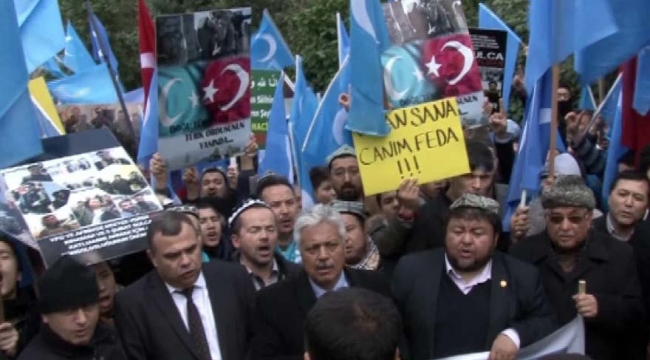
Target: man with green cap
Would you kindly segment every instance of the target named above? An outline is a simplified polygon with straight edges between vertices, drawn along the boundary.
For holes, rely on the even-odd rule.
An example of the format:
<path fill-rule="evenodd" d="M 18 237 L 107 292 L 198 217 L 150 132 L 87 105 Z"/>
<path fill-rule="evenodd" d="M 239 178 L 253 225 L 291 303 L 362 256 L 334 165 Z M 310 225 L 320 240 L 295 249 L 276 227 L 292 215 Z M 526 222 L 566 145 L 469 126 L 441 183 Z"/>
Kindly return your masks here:
<path fill-rule="evenodd" d="M 126 360 L 126 356 L 113 329 L 99 321 L 99 292 L 98 285 L 94 271 L 90 268 L 81 264 L 71 256 L 64 255 L 51 266 L 38 281 L 39 296 L 38 307 L 42 317 L 42 322 L 39 334 L 31 341 L 20 355 L 18 360 L 83 360 L 92 359 L 115 360 Z"/>

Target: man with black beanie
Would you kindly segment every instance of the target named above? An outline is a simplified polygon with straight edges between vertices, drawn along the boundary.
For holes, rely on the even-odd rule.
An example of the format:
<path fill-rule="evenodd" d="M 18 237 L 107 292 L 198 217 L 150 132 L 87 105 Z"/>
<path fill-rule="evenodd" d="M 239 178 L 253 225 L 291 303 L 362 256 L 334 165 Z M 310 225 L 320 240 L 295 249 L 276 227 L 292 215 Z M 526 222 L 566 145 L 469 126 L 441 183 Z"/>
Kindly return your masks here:
<path fill-rule="evenodd" d="M 40 298 L 38 302 L 38 308 L 42 316 L 42 322 L 39 334 L 31 341 L 20 355 L 18 360 L 58 360 L 83 359 L 126 360 L 126 356 L 113 329 L 99 322 L 99 293 L 97 281 L 93 270 L 81 264 L 70 256 L 66 255 L 55 262 L 44 274 L 39 280 L 38 287 Z"/>

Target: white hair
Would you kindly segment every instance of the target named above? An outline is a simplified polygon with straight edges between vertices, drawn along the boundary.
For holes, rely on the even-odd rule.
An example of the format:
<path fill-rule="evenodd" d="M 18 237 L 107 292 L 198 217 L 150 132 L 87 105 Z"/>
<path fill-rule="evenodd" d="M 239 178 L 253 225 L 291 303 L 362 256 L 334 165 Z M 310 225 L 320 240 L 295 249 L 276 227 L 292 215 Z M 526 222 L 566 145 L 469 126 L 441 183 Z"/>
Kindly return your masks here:
<path fill-rule="evenodd" d="M 301 213 L 296 221 L 294 228 L 294 240 L 299 246 L 301 241 L 301 234 L 302 230 L 308 227 L 317 225 L 326 222 L 336 227 L 343 243 L 346 237 L 346 233 L 345 224 L 339 212 L 327 205 L 319 204 L 314 206 L 310 209 Z"/>

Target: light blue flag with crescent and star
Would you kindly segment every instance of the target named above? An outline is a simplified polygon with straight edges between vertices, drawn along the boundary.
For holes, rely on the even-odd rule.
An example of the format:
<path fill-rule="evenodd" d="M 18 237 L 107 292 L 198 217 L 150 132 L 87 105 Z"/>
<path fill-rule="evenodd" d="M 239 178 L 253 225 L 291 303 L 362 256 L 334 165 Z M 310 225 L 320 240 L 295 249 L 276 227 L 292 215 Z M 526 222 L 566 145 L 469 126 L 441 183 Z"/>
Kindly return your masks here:
<path fill-rule="evenodd" d="M 575 57 L 575 69 L 580 75 L 580 79 L 583 84 L 591 84 L 615 69 L 623 63 L 636 55 L 642 48 L 650 43 L 650 0 L 606 0 L 615 19 L 616 31 L 580 50 Z M 592 6 L 599 1 L 589 0 L 583 0 L 588 8 L 580 9 L 588 14 L 598 14 L 598 9 Z M 604 28 L 606 24 L 596 22 L 592 27 L 600 29 Z"/>
<path fill-rule="evenodd" d="M 202 104 L 200 96 L 201 92 L 197 84 L 200 84 L 203 75 L 202 70 L 197 64 L 188 64 L 183 66 L 162 67 L 158 68 L 158 72 L 159 96 L 158 100 L 159 134 L 161 137 L 168 136 L 172 136 L 171 126 L 181 126 L 185 124 L 190 124 L 186 127 L 192 128 L 195 122 L 209 118 L 208 112 Z"/>
<path fill-rule="evenodd" d="M 384 101 L 383 71 L 381 60 L 381 54 L 391 46 L 390 39 L 381 4 L 379 0 L 350 0 L 350 60 L 351 82 L 351 94 L 349 119 L 345 127 L 349 130 L 371 136 L 386 136 L 391 130 L 385 118 Z"/>
<path fill-rule="evenodd" d="M 68 104 L 98 104 L 115 103 L 119 101 L 106 64 L 102 63 L 84 71 L 65 78 L 54 80 L 47 83 L 50 92 L 57 103 Z"/>
<path fill-rule="evenodd" d="M 381 61 L 383 68 L 383 79 L 384 87 L 388 102 L 394 108 L 400 108 L 405 106 L 404 101 L 409 101 L 409 99 L 438 98 L 438 94 L 439 90 L 430 82 L 425 80 L 425 76 L 420 65 L 419 60 L 421 57 L 421 42 L 414 41 L 407 44 L 392 46 L 382 54 Z"/>
<path fill-rule="evenodd" d="M 549 70 L 540 80 L 534 88 L 528 99 L 524 127 L 520 144 L 513 167 L 507 199 L 507 208 L 503 221 L 504 231 L 510 231 L 510 220 L 521 200 L 522 191 L 525 190 L 529 196 L 539 193 L 541 183 L 540 175 L 545 163 L 545 159 L 549 149 L 550 140 L 552 89 L 552 74 Z"/>
<path fill-rule="evenodd" d="M 650 44 L 643 48 L 638 55 L 637 68 L 637 72 L 633 102 L 633 108 L 642 115 L 646 115 L 650 109 Z"/>
<path fill-rule="evenodd" d="M 342 92 L 346 92 L 349 86 L 349 57 L 346 57 L 342 65 L 330 83 L 317 110 L 306 139 L 302 147 L 302 151 L 303 161 L 308 169 L 318 166 L 322 166 L 326 165 L 326 158 L 342 146 L 345 145 L 353 146 L 352 135 L 345 127 L 348 117 L 347 111 L 339 102 L 339 96 Z"/>
<path fill-rule="evenodd" d="M 530 0 L 529 21 L 530 35 L 526 65 L 526 77 L 525 82 L 528 93 L 532 92 L 539 79 L 554 65 L 563 61 L 572 54 L 580 51 L 616 33 L 619 29 L 609 0 Z M 587 61 L 593 61 L 594 57 L 587 57 Z M 577 62 L 576 69 L 580 71 Z"/>
<path fill-rule="evenodd" d="M 57 0 L 13 0 L 18 21 L 26 65 L 28 73 L 30 73 L 50 59 L 65 47 L 65 35 L 59 7 Z M 1 0 L 5 2 L 12 0 Z"/>
<path fill-rule="evenodd" d="M 69 69 L 76 73 L 82 72 L 95 66 L 96 64 L 70 21 L 68 21 L 66 29 L 66 44 L 64 53 L 63 62 Z"/>
<path fill-rule="evenodd" d="M 102 23 L 93 11 L 89 10 L 89 19 L 91 35 L 91 43 L 94 57 L 97 62 L 105 62 L 105 56 L 108 60 L 111 68 L 117 75 L 118 71 L 118 62 L 112 50 L 107 32 Z"/>
<path fill-rule="evenodd" d="M 343 20 L 342 19 L 341 14 L 337 12 L 336 14 L 337 26 L 337 35 L 338 51 L 339 67 L 343 67 L 342 66 L 344 59 L 348 56 L 350 49 L 350 39 Z"/>
<path fill-rule="evenodd" d="M 28 87 L 29 76 L 26 65 L 21 40 L 21 35 L 17 20 L 13 1 L 0 1 L 0 33 L 3 37 L 2 48 L 0 52 L 0 100 L 0 168 L 7 168 L 27 159 L 43 153 L 39 126 L 37 121 L 34 107 Z"/>
<path fill-rule="evenodd" d="M 518 53 L 521 42 L 520 37 L 501 19 L 490 9 L 485 4 L 481 3 L 479 6 L 479 28 L 498 30 L 503 30 L 507 32 L 506 54 L 503 83 L 503 101 L 505 109 L 508 110 L 512 81 L 515 74 Z"/>
<path fill-rule="evenodd" d="M 610 131 L 609 135 L 610 144 L 607 152 L 606 165 L 603 177 L 603 184 L 601 198 L 604 202 L 604 204 L 608 204 L 608 201 L 610 190 L 613 180 L 618 172 L 618 163 L 620 159 L 629 149 L 622 145 L 623 121 L 622 96 L 621 92 L 622 86 L 618 86 L 615 91 L 619 92 L 612 95 L 612 99 L 615 99 L 616 107 L 614 117 Z"/>
<path fill-rule="evenodd" d="M 293 171 L 291 150 L 284 100 L 284 73 L 282 73 L 278 79 L 269 116 L 266 143 L 265 155 L 258 168 L 258 175 L 261 176 L 270 171 L 286 177 L 289 181 L 293 183 Z"/>
<path fill-rule="evenodd" d="M 293 143 L 293 151 L 297 169 L 298 180 L 303 192 L 303 205 L 308 205 L 313 202 L 313 192 L 309 176 L 309 169 L 303 161 L 301 150 L 312 122 L 318 106 L 318 100 L 312 89 L 310 88 L 304 75 L 302 60 L 301 56 L 296 56 L 296 80 L 294 90 L 294 96 L 289 123 L 290 138 Z"/>
<path fill-rule="evenodd" d="M 287 44 L 266 8 L 263 13 L 263 17 L 258 31 L 252 36 L 251 43 L 251 63 L 252 69 L 259 70 L 281 70 L 287 67 L 292 67 L 294 64 L 294 58 Z"/>

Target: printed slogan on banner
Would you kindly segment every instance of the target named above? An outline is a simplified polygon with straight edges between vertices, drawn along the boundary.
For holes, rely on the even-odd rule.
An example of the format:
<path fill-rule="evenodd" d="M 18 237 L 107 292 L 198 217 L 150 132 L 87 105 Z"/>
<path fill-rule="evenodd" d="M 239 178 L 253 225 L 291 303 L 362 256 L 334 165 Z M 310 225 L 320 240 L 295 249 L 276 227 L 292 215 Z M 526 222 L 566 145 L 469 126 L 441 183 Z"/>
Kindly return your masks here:
<path fill-rule="evenodd" d="M 406 178 L 417 178 L 420 184 L 451 177 L 469 172 L 469 166 L 458 107 L 455 97 L 442 100 L 400 109 L 389 112 L 386 117 L 392 129 L 391 133 L 386 137 L 382 138 L 364 136 L 354 133 L 353 138 L 359 164 L 365 195 L 372 195 L 397 189 L 400 183 Z"/>

